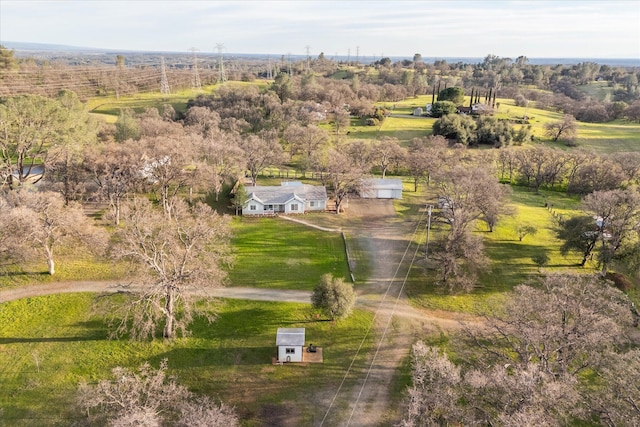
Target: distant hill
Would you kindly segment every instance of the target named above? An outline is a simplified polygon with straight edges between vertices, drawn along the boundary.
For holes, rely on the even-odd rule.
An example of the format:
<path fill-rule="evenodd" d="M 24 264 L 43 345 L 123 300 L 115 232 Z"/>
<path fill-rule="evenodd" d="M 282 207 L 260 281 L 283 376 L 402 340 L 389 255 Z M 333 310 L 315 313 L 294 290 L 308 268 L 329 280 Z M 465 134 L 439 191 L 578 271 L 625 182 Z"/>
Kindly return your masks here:
<path fill-rule="evenodd" d="M 23 42 L 3 41 L 0 43 L 7 48 L 15 50 L 17 52 L 27 51 L 36 52 L 44 52 L 42 51 L 51 52 L 108 52 L 113 50 L 94 48 L 65 45 L 39 43 Z"/>
<path fill-rule="evenodd" d="M 116 53 L 143 54 L 185 54 L 189 52 L 163 51 L 142 51 L 127 49 L 110 49 L 41 43 L 5 41 L 0 41 L 6 48 L 15 50 L 17 56 L 27 56 L 34 53 L 59 54 L 112 54 Z M 611 66 L 634 67 L 640 66 L 640 58 L 528 58 L 529 63 L 536 65 L 573 65 L 584 62 L 592 62 Z M 421 57 L 425 63 L 433 63 L 438 60 L 444 60 L 452 65 L 459 62 L 469 64 L 481 63 L 484 57 Z M 267 58 L 273 56 L 269 54 L 238 53 L 225 53 L 225 57 L 248 58 Z M 404 57 L 390 57 L 393 63 L 407 59 L 412 60 L 412 55 Z M 347 56 L 338 55 L 330 59 L 341 61 L 349 60 Z M 369 63 L 374 62 L 375 58 L 368 58 L 362 57 L 360 63 Z M 289 55 L 290 59 L 299 60 L 307 57 L 303 55 Z M 212 51 L 211 55 L 216 55 Z"/>

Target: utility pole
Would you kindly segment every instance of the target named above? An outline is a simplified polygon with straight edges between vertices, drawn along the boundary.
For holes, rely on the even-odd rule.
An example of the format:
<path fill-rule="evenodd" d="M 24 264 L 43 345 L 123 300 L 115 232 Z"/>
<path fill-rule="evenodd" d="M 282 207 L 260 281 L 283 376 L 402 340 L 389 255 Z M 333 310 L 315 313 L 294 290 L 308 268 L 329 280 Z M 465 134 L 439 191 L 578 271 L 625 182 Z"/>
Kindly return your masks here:
<path fill-rule="evenodd" d="M 218 73 L 217 83 L 223 83 L 227 81 L 226 75 L 224 69 L 223 56 L 222 52 L 225 46 L 223 44 L 219 43 L 214 46 L 217 48 L 219 56 Z"/>
<path fill-rule="evenodd" d="M 161 94 L 168 94 L 170 93 L 170 89 L 166 72 L 165 63 L 164 57 L 161 57 L 161 75 L 160 90 Z"/>
<path fill-rule="evenodd" d="M 427 210 L 428 208 L 428 220 L 426 236 L 425 255 L 425 260 L 428 260 L 428 252 L 430 236 L 431 219 L 432 211 L 432 205 L 428 205 Z"/>
<path fill-rule="evenodd" d="M 189 49 L 191 50 L 193 54 L 193 58 L 192 79 L 191 86 L 193 90 L 197 90 L 199 93 L 202 89 L 201 83 L 200 79 L 197 66 L 197 60 L 196 51 L 198 51 L 198 49 L 194 48 Z"/>

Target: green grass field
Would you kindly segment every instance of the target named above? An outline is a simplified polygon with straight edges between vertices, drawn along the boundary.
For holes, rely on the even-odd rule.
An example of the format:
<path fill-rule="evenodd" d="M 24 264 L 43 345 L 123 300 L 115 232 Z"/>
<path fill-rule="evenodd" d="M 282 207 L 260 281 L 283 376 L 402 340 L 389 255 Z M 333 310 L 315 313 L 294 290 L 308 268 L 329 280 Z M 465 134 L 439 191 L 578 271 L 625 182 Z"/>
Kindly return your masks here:
<path fill-rule="evenodd" d="M 539 194 L 522 187 L 514 187 L 511 202 L 514 213 L 501 219 L 493 232 L 488 232 L 485 225 L 480 224 L 475 232 L 483 237 L 486 252 L 491 261 L 491 268 L 480 276 L 480 281 L 474 292 L 467 294 L 457 294 L 451 295 L 435 284 L 436 274 L 432 264 L 419 263 L 415 266 L 407 292 L 415 305 L 432 309 L 476 313 L 486 311 L 501 303 L 505 293 L 514 287 L 542 274 L 558 272 L 594 272 L 595 265 L 589 263 L 585 269 L 580 269 L 577 264 L 581 260 L 577 254 L 569 254 L 565 257 L 560 254 L 560 243 L 555 234 L 555 228 L 560 215 L 567 217 L 575 213 L 579 206 L 579 199 L 555 192 L 543 191 Z M 537 230 L 537 234 L 525 236 L 520 242 L 517 233 L 518 224 L 534 226 Z M 543 251 L 549 258 L 549 263 L 540 270 L 531 258 Z M 435 222 L 431 232 L 434 239 L 447 230 L 446 225 Z"/>
<path fill-rule="evenodd" d="M 372 320 L 371 313 L 356 311 L 349 319 L 336 323 L 318 319 L 309 305 L 299 304 L 232 300 L 220 301 L 216 310 L 217 320 L 211 324 L 198 318 L 191 327 L 192 336 L 171 341 L 136 342 L 108 340 L 105 319 L 100 308 L 123 297 L 119 296 L 101 297 L 89 294 L 68 294 L 26 299 L 3 304 L 0 315 L 0 424 L 9 426 L 39 426 L 72 425 L 79 415 L 74 410 L 75 393 L 81 380 L 91 383 L 110 376 L 110 370 L 116 366 L 126 366 L 134 369 L 147 360 L 156 368 L 162 359 L 168 359 L 169 374 L 177 376 L 180 382 L 195 392 L 217 397 L 238 409 L 245 426 L 263 425 L 262 406 L 295 400 L 303 425 L 310 425 L 327 410 L 305 397 L 309 390 L 319 387 L 335 390 L 350 363 Z M 278 327 L 305 327 L 307 340 L 323 348 L 324 364 L 274 366 L 271 359 L 276 355 L 275 336 Z M 370 348 L 373 336 L 364 341 L 363 355 Z M 354 362 L 360 367 L 364 361 L 358 356 Z"/>
<path fill-rule="evenodd" d="M 299 224 L 276 218 L 244 218 L 234 218 L 232 243 L 235 253 L 234 267 L 230 272 L 230 286 L 242 286 L 287 289 L 312 290 L 323 274 L 330 273 L 337 277 L 348 278 L 349 274 L 342 237 L 339 233 L 321 231 Z"/>

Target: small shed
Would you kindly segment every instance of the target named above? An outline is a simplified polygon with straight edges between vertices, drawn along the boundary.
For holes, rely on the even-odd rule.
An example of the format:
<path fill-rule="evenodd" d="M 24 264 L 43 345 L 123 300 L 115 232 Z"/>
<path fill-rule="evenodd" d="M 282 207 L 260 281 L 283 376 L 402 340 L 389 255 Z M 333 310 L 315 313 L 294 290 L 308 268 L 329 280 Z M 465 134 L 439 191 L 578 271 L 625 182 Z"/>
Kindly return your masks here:
<path fill-rule="evenodd" d="M 369 179 L 364 181 L 362 189 L 360 193 L 361 198 L 393 199 L 402 199 L 403 184 L 401 179 Z"/>
<path fill-rule="evenodd" d="M 281 362 L 302 362 L 305 343 L 305 328 L 278 328 L 276 337 L 277 355 L 278 355 L 277 360 Z"/>

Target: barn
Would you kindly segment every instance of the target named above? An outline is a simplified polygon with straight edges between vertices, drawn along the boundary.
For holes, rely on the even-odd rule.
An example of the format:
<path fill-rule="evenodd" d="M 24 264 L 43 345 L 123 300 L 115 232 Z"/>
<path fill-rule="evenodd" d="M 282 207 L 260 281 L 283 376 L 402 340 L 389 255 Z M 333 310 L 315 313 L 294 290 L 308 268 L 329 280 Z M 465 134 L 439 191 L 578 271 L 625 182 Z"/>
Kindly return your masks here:
<path fill-rule="evenodd" d="M 363 184 L 360 194 L 361 198 L 392 199 L 402 199 L 402 193 L 403 185 L 401 179 L 367 179 Z"/>
<path fill-rule="evenodd" d="M 305 328 L 278 328 L 276 337 L 277 355 L 278 355 L 277 360 L 281 362 L 302 362 L 303 354 L 305 343 Z"/>

